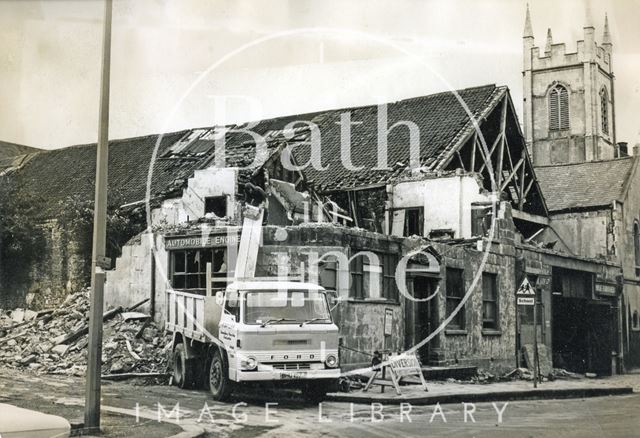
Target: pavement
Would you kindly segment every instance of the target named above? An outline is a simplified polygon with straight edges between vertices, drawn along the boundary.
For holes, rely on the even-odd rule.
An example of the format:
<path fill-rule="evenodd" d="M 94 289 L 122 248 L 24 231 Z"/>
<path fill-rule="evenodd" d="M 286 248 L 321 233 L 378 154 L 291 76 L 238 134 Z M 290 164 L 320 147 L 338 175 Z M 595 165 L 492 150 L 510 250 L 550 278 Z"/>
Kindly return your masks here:
<path fill-rule="evenodd" d="M 329 394 L 327 400 L 338 402 L 398 404 L 410 402 L 414 405 L 430 405 L 438 403 L 483 402 L 520 400 L 575 398 L 631 394 L 633 389 L 626 380 L 614 377 L 593 379 L 585 378 L 572 378 L 538 383 L 538 387 L 534 388 L 532 381 L 519 380 L 506 382 L 484 383 L 467 383 L 432 381 L 427 383 L 427 392 L 419 385 L 400 385 L 401 395 L 397 395 L 393 387 L 385 387 L 383 393 L 380 386 L 372 386 L 368 391 L 358 390 L 347 393 L 337 393 Z"/>

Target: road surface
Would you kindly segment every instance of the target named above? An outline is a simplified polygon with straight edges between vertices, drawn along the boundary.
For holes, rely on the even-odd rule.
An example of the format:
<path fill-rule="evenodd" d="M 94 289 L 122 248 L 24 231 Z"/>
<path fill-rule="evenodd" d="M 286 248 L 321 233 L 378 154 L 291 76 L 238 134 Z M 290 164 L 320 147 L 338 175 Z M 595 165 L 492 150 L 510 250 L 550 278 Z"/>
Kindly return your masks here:
<path fill-rule="evenodd" d="M 180 412 L 180 423 L 185 424 L 196 424 L 210 432 L 210 436 L 257 437 L 276 437 L 299 436 L 344 438 L 351 437 L 508 437 L 629 437 L 640 436 L 640 394 L 582 399 L 510 402 L 480 403 L 473 405 L 454 404 L 438 406 L 386 406 L 326 402 L 321 405 L 314 405 L 281 393 L 250 389 L 230 403 L 215 403 L 205 391 L 187 391 L 165 386 L 142 386 L 127 382 L 114 382 L 103 385 L 103 404 L 104 408 L 131 415 L 139 414 L 139 422 L 174 420 L 176 412 Z M 61 376 L 42 376 L 6 369 L 0 371 L 0 401 L 73 418 L 82 418 L 83 382 L 82 378 Z M 640 391 L 640 373 L 616 377 Z M 136 417 L 130 417 L 134 428 Z"/>

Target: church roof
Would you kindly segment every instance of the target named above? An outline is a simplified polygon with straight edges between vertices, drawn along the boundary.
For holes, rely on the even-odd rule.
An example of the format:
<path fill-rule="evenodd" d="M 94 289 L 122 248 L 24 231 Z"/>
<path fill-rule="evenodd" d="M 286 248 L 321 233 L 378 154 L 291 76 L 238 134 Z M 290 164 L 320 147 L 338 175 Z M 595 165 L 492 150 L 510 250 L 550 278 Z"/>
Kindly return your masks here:
<path fill-rule="evenodd" d="M 610 206 L 613 201 L 623 201 L 625 191 L 634 163 L 634 157 L 626 157 L 617 159 L 598 161 L 542 166 L 536 167 L 535 171 L 550 213 L 593 209 Z"/>

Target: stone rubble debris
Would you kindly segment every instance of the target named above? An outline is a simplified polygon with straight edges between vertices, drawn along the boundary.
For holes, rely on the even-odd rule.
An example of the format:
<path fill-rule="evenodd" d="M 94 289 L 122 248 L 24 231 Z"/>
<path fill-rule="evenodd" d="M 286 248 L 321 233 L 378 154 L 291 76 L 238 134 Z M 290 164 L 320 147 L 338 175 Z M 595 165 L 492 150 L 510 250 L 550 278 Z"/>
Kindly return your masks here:
<path fill-rule="evenodd" d="M 84 289 L 68 296 L 59 309 L 36 312 L 31 310 L 17 309 L 9 311 L 0 309 L 0 366 L 11 368 L 27 368 L 38 373 L 61 374 L 83 376 L 86 371 L 87 348 L 88 342 L 87 330 L 90 305 L 88 289 Z M 156 373 L 163 374 L 167 372 L 171 338 L 156 326 L 148 316 L 143 318 L 139 312 L 124 312 L 120 309 L 110 309 L 104 316 L 104 324 L 102 358 L 102 375 L 125 373 L 149 374 Z"/>

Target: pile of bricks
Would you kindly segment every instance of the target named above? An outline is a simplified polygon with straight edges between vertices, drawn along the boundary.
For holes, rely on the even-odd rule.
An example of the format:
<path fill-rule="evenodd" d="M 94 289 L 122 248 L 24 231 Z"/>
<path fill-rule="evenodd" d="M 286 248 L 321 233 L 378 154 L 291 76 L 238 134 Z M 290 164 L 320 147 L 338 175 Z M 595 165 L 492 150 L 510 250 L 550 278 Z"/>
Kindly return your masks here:
<path fill-rule="evenodd" d="M 60 308 L 36 312 L 22 309 L 0 310 L 0 366 L 15 368 L 26 368 L 39 373 L 66 374 L 81 376 L 85 374 L 87 358 L 88 334 L 89 291 L 85 289 L 68 296 Z M 147 315 L 118 308 L 107 311 L 104 315 L 102 370 L 103 375 L 115 375 L 131 373 L 166 373 L 168 356 L 170 349 L 170 337 L 159 330 Z"/>

